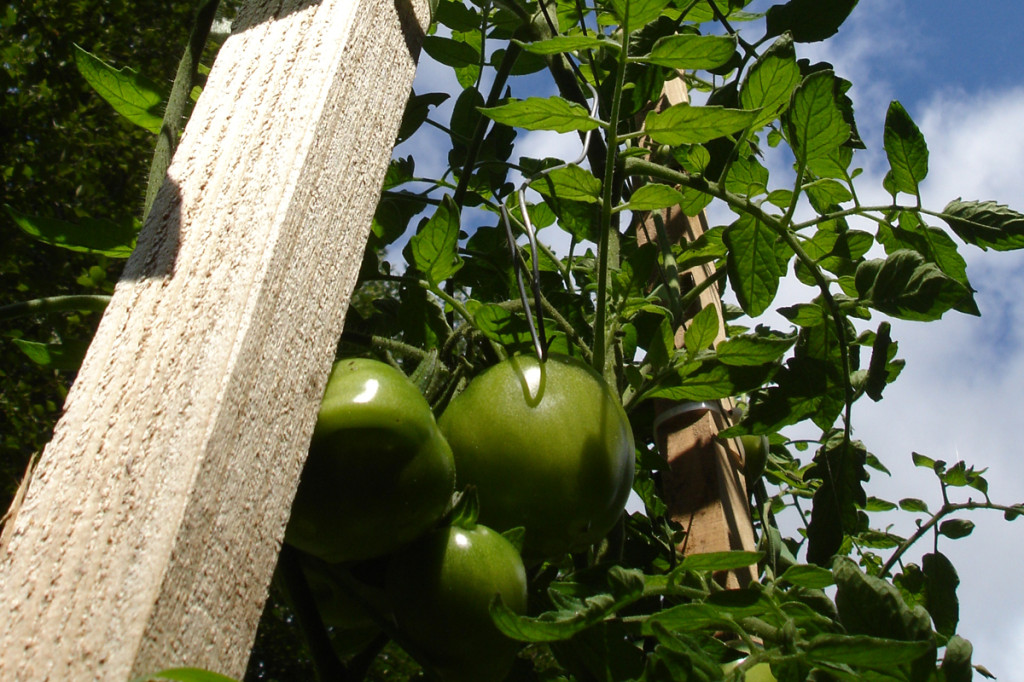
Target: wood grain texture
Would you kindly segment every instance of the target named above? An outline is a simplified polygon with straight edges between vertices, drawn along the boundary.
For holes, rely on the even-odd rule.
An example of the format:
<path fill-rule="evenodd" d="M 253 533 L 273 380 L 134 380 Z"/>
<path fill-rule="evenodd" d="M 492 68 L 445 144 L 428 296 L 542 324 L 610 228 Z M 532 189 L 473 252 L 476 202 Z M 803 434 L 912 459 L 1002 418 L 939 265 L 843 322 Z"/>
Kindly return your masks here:
<path fill-rule="evenodd" d="M 0 561 L 0 680 L 121 680 L 173 666 L 199 666 L 240 678 L 245 668 L 345 312 L 354 285 L 380 188 L 415 70 L 416 53 L 429 19 L 426 0 L 254 0 L 243 10 L 210 75 L 145 226 L 66 402 L 65 413 L 34 474 Z"/>

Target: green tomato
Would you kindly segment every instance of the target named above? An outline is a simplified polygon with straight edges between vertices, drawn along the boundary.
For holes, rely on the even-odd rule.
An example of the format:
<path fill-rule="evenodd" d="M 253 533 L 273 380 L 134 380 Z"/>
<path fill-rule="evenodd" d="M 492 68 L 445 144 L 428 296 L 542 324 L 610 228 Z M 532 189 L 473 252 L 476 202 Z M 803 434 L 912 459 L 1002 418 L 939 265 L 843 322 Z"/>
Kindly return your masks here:
<path fill-rule="evenodd" d="M 329 562 L 354 561 L 383 555 L 416 538 L 437 522 L 446 510 L 454 489 L 454 464 L 449 447 L 439 431 L 428 403 L 402 372 L 376 360 L 348 359 L 336 362 L 328 381 L 305 468 L 296 494 L 285 540 L 297 548 Z"/>
<path fill-rule="evenodd" d="M 634 442 L 629 422 L 618 400 L 599 375 L 581 361 L 563 356 L 550 356 L 543 365 L 533 356 L 516 356 L 485 371 L 452 401 L 438 422 L 455 455 L 458 488 L 475 485 L 480 503 L 480 522 L 501 531 L 520 526 L 525 527 L 524 558 L 531 562 L 583 549 L 603 538 L 620 517 L 631 489 L 634 471 Z"/>
<path fill-rule="evenodd" d="M 498 630 L 490 617 L 489 607 L 497 595 L 503 603 L 517 613 L 526 613 L 527 583 L 524 565 L 515 547 L 500 534 L 484 526 L 477 525 L 471 529 L 444 527 L 435 530 L 393 556 L 387 571 L 386 587 L 399 629 L 439 673 L 449 682 L 497 682 L 507 675 L 514 659 L 517 645 Z"/>
<path fill-rule="evenodd" d="M 741 435 L 740 439 L 744 452 L 744 474 L 748 488 L 752 487 L 760 478 L 765 470 L 769 448 L 769 442 L 767 436 L 761 435 Z"/>

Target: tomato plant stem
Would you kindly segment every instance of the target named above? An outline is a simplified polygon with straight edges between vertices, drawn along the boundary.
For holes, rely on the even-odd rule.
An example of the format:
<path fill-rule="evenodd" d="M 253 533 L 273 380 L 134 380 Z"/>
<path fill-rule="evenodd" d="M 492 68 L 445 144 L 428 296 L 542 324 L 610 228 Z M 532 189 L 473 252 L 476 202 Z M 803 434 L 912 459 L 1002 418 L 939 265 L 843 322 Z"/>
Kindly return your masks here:
<path fill-rule="evenodd" d="M 629 37 L 628 24 L 629 6 L 627 2 L 622 38 L 622 44 L 617 65 L 616 78 L 607 131 L 608 139 L 602 188 L 601 216 L 599 230 L 596 314 L 594 329 L 594 345 L 593 366 L 606 380 L 611 387 L 616 385 L 612 356 L 607 347 L 612 331 L 607 320 L 610 247 L 612 243 L 612 210 L 614 206 L 616 161 L 619 141 L 617 135 L 628 54 Z"/>

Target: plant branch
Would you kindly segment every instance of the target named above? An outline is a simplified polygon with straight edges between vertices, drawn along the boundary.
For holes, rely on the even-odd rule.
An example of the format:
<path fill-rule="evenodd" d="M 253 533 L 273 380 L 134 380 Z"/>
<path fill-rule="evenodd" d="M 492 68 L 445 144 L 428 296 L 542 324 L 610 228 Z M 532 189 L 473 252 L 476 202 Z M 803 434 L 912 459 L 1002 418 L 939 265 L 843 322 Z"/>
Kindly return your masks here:
<path fill-rule="evenodd" d="M 42 298 L 11 304 L 0 307 L 0 320 L 30 315 L 42 315 L 59 312 L 72 312 L 81 311 L 100 312 L 104 311 L 112 297 L 105 295 L 67 295 Z"/>
<path fill-rule="evenodd" d="M 144 205 L 144 221 L 163 182 L 178 142 L 185 117 L 190 96 L 195 84 L 201 57 L 206 45 L 220 0 L 207 0 L 199 8 L 194 21 L 187 48 L 180 61 L 168 100 L 150 167 Z"/>

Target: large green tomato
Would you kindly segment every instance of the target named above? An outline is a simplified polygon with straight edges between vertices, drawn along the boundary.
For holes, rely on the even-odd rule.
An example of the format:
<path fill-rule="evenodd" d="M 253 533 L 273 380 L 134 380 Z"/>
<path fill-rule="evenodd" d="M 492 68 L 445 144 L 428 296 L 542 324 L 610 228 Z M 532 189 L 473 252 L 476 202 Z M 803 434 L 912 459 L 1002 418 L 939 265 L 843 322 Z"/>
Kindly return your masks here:
<path fill-rule="evenodd" d="M 305 468 L 296 494 L 285 540 L 301 550 L 332 563 L 381 556 L 418 537 L 438 520 L 447 509 L 454 487 L 454 467 L 451 451 L 439 431 L 428 403 L 402 372 L 377 360 L 349 359 L 336 362 L 328 381 Z"/>
<path fill-rule="evenodd" d="M 455 455 L 458 488 L 475 485 L 479 494 L 481 523 L 502 531 L 521 525 L 526 529 L 523 557 L 530 561 L 556 557 L 568 551 L 581 550 L 604 537 L 620 516 L 630 492 L 634 471 L 634 442 L 628 420 L 618 400 L 599 375 L 581 361 L 563 356 L 550 356 L 543 365 L 533 356 L 516 356 L 485 371 L 452 401 L 438 422 Z"/>
<path fill-rule="evenodd" d="M 770 444 L 766 435 L 741 435 L 740 439 L 744 452 L 744 473 L 748 489 L 754 486 L 764 473 Z"/>
<path fill-rule="evenodd" d="M 499 682 L 507 675 L 515 656 L 516 644 L 497 629 L 490 616 L 489 608 L 496 595 L 500 595 L 502 602 L 517 613 L 526 613 L 527 585 L 524 565 L 514 546 L 498 533 L 484 526 L 477 525 L 470 530 L 452 526 L 437 529 L 394 555 L 388 568 L 386 586 L 398 627 L 448 682 Z"/>

